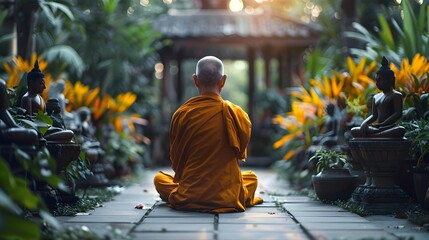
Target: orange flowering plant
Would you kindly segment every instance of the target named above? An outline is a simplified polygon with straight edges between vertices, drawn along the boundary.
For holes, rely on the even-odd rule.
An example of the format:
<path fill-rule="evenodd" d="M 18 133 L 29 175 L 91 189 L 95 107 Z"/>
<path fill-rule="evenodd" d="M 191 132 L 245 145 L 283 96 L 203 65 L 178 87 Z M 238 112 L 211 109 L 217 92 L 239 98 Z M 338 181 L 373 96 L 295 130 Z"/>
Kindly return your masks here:
<path fill-rule="evenodd" d="M 279 115 L 273 118 L 273 123 L 278 124 L 287 133 L 274 143 L 273 148 L 278 149 L 283 148 L 286 152 L 283 158 L 285 160 L 293 159 L 312 145 L 311 135 L 317 134 L 317 130 L 324 122 L 325 118 L 324 110 L 328 103 L 337 103 L 338 99 L 346 97 L 351 103 L 353 99 L 359 99 L 361 105 L 365 104 L 365 99 L 358 97 L 364 94 L 369 89 L 375 89 L 375 81 L 369 76 L 374 72 L 376 65 L 375 61 L 368 64 L 365 57 L 356 64 L 351 57 L 347 57 L 347 71 L 342 72 L 332 71 L 330 76 L 324 75 L 319 79 L 310 79 L 308 88 L 301 86 L 296 90 L 291 92 L 292 100 L 292 111 L 283 115 Z"/>
<path fill-rule="evenodd" d="M 124 114 L 136 100 L 137 96 L 133 93 L 130 92 L 122 93 L 114 97 L 107 94 L 100 96 L 100 90 L 98 87 L 90 90 L 90 87 L 78 81 L 73 84 L 69 81 L 65 80 L 66 86 L 64 93 L 69 102 L 66 108 L 67 111 L 72 111 L 84 106 L 90 108 L 94 122 L 99 122 L 104 117 L 106 117 L 108 123 L 113 124 L 115 128 L 118 132 L 122 131 L 125 126 L 132 131 L 134 128 L 133 119 L 140 117 L 134 114 L 134 115 L 127 117 Z M 54 77 L 48 72 L 46 70 L 48 66 L 48 62 L 44 60 L 42 56 L 37 56 L 37 54 L 33 53 L 30 61 L 27 61 L 20 56 L 14 57 L 11 62 L 4 62 L 3 66 L 8 76 L 6 80 L 6 84 L 8 88 L 16 88 L 20 85 L 25 84 L 20 81 L 25 75 L 33 69 L 33 65 L 37 58 L 39 62 L 39 68 L 45 75 L 45 85 L 48 90 L 51 84 L 51 83 L 59 80 L 61 76 Z M 47 101 L 48 96 L 48 91 L 43 91 L 42 98 Z"/>
<path fill-rule="evenodd" d="M 377 62 L 368 62 L 364 57 L 356 64 L 350 56 L 347 60 L 346 70 L 341 72 L 336 71 L 332 71 L 330 76 L 324 75 L 319 79 L 310 79 L 308 87 L 301 86 L 296 90 L 291 92 L 292 100 L 292 111 L 283 115 L 276 116 L 272 121 L 286 131 L 284 135 L 274 143 L 273 148 L 285 150 L 284 160 L 289 160 L 306 150 L 312 143 L 310 134 L 317 134 L 317 130 L 313 131 L 324 122 L 324 111 L 323 110 L 328 103 L 335 103 L 342 97 L 347 97 L 348 112 L 363 118 L 367 110 L 366 104 L 367 100 L 366 96 L 376 91 L 375 81 L 372 77 L 376 69 Z M 417 103 L 416 99 L 429 92 L 429 63 L 426 57 L 416 54 L 411 60 L 404 58 L 399 67 L 391 63 L 390 67 L 394 71 L 396 78 L 396 84 L 395 88 L 404 95 L 404 106 L 405 110 L 415 108 Z"/>

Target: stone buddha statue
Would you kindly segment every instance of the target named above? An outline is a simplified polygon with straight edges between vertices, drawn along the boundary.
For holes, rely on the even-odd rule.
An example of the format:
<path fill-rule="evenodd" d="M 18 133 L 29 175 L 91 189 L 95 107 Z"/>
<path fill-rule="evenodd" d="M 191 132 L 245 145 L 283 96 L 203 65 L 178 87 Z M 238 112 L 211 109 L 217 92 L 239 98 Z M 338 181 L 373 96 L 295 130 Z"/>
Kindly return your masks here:
<path fill-rule="evenodd" d="M 21 99 L 21 108 L 25 109 L 25 115 L 32 115 L 40 111 L 46 112 L 46 105 L 43 99 L 40 94 L 43 92 L 46 87 L 45 82 L 45 75 L 41 72 L 39 68 L 38 61 L 36 60 L 34 67 L 27 75 L 27 84 L 28 90 Z M 57 142 L 70 142 L 74 135 L 73 131 L 64 129 L 59 127 L 51 126 L 47 131 L 43 137 L 48 141 Z"/>
<path fill-rule="evenodd" d="M 351 133 L 354 138 L 403 138 L 405 132 L 405 128 L 396 124 L 396 123 L 402 116 L 403 105 L 402 98 L 402 94 L 394 89 L 395 85 L 395 79 L 394 72 L 390 69 L 388 60 L 384 57 L 383 58 L 381 68 L 377 71 L 375 79 L 377 88 L 383 92 L 375 94 L 372 99 L 371 110 L 371 114 L 363 121 L 359 127 L 355 127 L 351 129 Z"/>
<path fill-rule="evenodd" d="M 335 105 L 331 103 L 326 106 L 326 111 L 327 115 L 328 115 L 324 124 L 320 135 L 313 137 L 313 143 L 316 145 L 331 147 L 338 144 L 338 121 L 335 117 Z"/>
<path fill-rule="evenodd" d="M 6 85 L 4 81 L 0 79 L 0 143 L 11 144 L 13 143 L 19 145 L 32 145 L 36 144 L 38 140 L 38 136 L 37 132 L 33 129 L 29 129 L 18 126 L 10 114 L 7 109 L 7 104 L 8 100 L 7 93 L 7 89 Z"/>

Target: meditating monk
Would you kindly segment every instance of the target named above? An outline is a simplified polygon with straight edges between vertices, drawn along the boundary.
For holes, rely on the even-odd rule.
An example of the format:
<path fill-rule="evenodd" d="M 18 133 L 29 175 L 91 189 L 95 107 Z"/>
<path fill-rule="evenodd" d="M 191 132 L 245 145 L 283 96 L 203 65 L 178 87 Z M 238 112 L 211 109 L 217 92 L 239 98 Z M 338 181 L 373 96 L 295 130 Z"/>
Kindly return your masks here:
<path fill-rule="evenodd" d="M 402 94 L 394 89 L 395 83 L 395 78 L 394 73 L 390 68 L 387 59 L 383 56 L 382 66 L 376 74 L 376 87 L 383 92 L 375 94 L 372 100 L 371 115 L 363 121 L 360 127 L 355 127 L 351 129 L 352 136 L 356 138 L 402 138 L 405 133 L 405 128 L 396 124 L 396 123 L 402 116 L 403 105 L 402 100 Z"/>
<path fill-rule="evenodd" d="M 45 102 L 40 94 L 43 92 L 46 87 L 45 82 L 45 75 L 41 72 L 39 68 L 38 61 L 36 60 L 34 67 L 27 75 L 27 84 L 28 90 L 21 99 L 21 108 L 25 109 L 25 115 L 32 115 L 39 112 L 39 111 L 44 112 L 46 111 L 46 106 Z M 50 127 L 47 131 L 43 137 L 48 141 L 55 142 L 70 142 L 74 135 L 73 131 L 60 128 L 56 127 Z"/>
<path fill-rule="evenodd" d="M 208 56 L 199 60 L 196 67 L 196 72 L 193 76 L 194 82 L 199 92 L 199 96 L 191 98 L 182 105 L 173 115 L 170 127 L 170 155 L 174 176 L 164 172 L 159 172 L 154 178 L 154 184 L 161 198 L 171 207 L 178 210 L 187 210 L 218 213 L 231 212 L 243 212 L 247 208 L 263 202 L 261 198 L 254 196 L 257 186 L 257 177 L 252 171 L 240 171 L 239 161 L 247 159 L 247 146 L 249 142 L 251 133 L 251 123 L 247 114 L 238 106 L 228 101 L 222 99 L 220 94 L 228 76 L 224 75 L 223 62 L 214 56 Z"/>

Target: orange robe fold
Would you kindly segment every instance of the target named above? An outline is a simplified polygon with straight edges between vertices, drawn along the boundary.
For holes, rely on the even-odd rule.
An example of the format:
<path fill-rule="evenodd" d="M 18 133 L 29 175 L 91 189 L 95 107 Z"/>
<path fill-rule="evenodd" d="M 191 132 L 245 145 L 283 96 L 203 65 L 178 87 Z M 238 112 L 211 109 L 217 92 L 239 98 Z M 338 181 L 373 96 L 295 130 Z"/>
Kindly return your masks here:
<path fill-rule="evenodd" d="M 173 169 L 175 173 L 174 177 L 168 174 L 161 172 L 156 175 L 154 180 L 155 186 L 161 197 L 172 207 L 179 210 L 191 210 L 207 212 L 236 212 L 245 211 L 246 207 L 261 203 L 262 199 L 254 197 L 257 186 L 257 177 L 252 171 L 241 172 L 238 161 L 247 159 L 247 146 L 250 140 L 251 124 L 249 117 L 240 107 L 222 99 L 220 95 L 212 94 L 191 98 L 175 112 L 171 121 L 170 132 L 170 156 Z"/>

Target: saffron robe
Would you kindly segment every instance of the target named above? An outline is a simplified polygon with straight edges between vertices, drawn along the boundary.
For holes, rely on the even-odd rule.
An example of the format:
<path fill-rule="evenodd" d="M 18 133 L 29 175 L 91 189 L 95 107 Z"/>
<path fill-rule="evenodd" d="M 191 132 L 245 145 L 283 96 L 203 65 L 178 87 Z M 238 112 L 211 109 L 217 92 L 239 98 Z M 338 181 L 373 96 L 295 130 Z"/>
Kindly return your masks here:
<path fill-rule="evenodd" d="M 174 113 L 170 127 L 170 156 L 175 176 L 162 172 L 158 173 L 154 179 L 155 186 L 162 199 L 167 201 L 170 207 L 180 210 L 192 210 L 206 212 L 240 212 L 253 205 L 262 203 L 262 199 L 254 196 L 257 186 L 257 177 L 253 172 L 240 170 L 238 161 L 247 159 L 247 146 L 250 140 L 251 130 L 251 123 L 249 117 L 240 107 L 222 99 L 220 95 L 214 94 L 208 94 L 191 98 Z"/>

